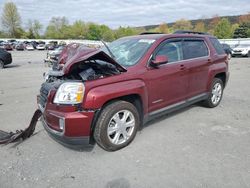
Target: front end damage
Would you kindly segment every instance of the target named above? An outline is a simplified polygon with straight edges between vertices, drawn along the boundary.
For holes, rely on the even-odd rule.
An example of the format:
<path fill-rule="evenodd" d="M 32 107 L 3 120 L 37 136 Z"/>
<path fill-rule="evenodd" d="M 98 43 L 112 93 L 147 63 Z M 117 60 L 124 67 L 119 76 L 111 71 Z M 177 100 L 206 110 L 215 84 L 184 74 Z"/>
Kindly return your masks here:
<path fill-rule="evenodd" d="M 90 143 L 91 127 L 94 117 L 96 109 L 86 109 L 85 110 L 81 100 L 68 102 L 74 97 L 78 100 L 79 96 L 72 93 L 60 94 L 61 88 L 75 87 L 75 85 L 83 87 L 80 90 L 82 93 L 80 97 L 84 98 L 85 82 L 101 79 L 115 75 L 121 74 L 123 72 L 127 70 L 121 66 L 113 59 L 103 51 L 84 48 L 84 51 L 79 51 L 69 58 L 63 68 L 56 71 L 50 71 L 46 76 L 46 81 L 42 84 L 38 98 L 38 104 L 39 108 L 42 112 L 41 120 L 46 131 L 57 141 L 67 146 L 74 147 L 80 147 Z"/>
<path fill-rule="evenodd" d="M 57 70 L 49 71 L 46 75 L 46 81 L 41 85 L 40 93 L 37 97 L 38 109 L 34 114 L 30 124 L 25 130 L 20 130 L 15 133 L 11 132 L 9 133 L 2 131 L 0 133 L 0 144 L 4 144 L 14 142 L 18 140 L 23 140 L 31 136 L 35 129 L 36 123 L 40 117 L 40 119 L 46 131 L 57 141 L 64 145 L 77 148 L 90 143 L 91 127 L 95 113 L 95 109 L 84 109 L 82 102 L 66 103 L 59 103 L 62 97 L 62 101 L 66 96 L 66 99 L 70 98 L 70 94 L 59 96 L 59 102 L 55 102 L 55 98 L 60 87 L 64 84 L 78 85 L 82 86 L 81 91 L 82 99 L 84 96 L 84 89 L 86 82 L 104 78 L 120 74 L 126 71 L 126 69 L 120 65 L 112 58 L 103 51 L 84 47 L 85 48 L 77 48 L 75 52 L 71 50 L 69 54 L 66 55 L 65 61 L 65 65 Z M 77 100 L 79 98 L 77 94 Z"/>

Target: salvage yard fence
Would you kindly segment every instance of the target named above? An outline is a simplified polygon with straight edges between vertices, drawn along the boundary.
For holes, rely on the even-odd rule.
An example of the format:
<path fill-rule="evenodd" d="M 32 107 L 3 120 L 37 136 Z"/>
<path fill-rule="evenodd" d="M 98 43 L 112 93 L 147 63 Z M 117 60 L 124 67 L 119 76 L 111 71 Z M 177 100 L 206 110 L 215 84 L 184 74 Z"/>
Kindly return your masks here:
<path fill-rule="evenodd" d="M 30 42 L 33 41 L 43 41 L 47 43 L 49 43 L 51 41 L 55 41 L 59 43 L 61 42 L 65 42 L 66 44 L 73 43 L 79 43 L 90 46 L 92 45 L 95 46 L 103 46 L 102 42 L 101 41 L 89 40 L 76 40 L 66 39 L 68 40 L 62 39 L 16 39 L 16 40 L 21 42 L 26 41 Z M 237 39 L 220 39 L 218 40 L 222 43 L 225 43 L 231 46 L 231 47 L 235 47 L 239 45 L 240 44 L 249 44 L 250 46 L 250 38 L 239 38 Z M 13 38 L 5 38 L 1 39 L 0 37 L 0 40 L 4 41 L 13 40 Z"/>
<path fill-rule="evenodd" d="M 237 46 L 241 44 L 249 44 L 250 46 L 250 38 L 239 38 L 237 39 L 222 39 L 218 40 L 222 43 L 225 43 L 229 45 L 231 46 L 229 47 L 233 47 L 232 48 Z"/>

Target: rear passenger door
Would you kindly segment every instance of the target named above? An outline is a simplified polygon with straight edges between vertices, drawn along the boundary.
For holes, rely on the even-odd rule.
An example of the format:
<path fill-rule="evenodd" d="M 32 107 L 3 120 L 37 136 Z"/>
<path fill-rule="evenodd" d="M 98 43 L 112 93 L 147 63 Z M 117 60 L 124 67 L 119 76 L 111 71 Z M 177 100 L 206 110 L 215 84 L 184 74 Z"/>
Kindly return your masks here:
<path fill-rule="evenodd" d="M 187 98 L 189 98 L 205 93 L 207 88 L 208 75 L 208 71 L 210 62 L 209 57 L 209 50 L 205 40 L 204 40 L 200 38 L 188 38 L 183 40 L 183 55 L 186 67 L 187 67 L 189 71 L 188 81 L 189 79 L 188 89 L 187 94 L 188 92 Z"/>

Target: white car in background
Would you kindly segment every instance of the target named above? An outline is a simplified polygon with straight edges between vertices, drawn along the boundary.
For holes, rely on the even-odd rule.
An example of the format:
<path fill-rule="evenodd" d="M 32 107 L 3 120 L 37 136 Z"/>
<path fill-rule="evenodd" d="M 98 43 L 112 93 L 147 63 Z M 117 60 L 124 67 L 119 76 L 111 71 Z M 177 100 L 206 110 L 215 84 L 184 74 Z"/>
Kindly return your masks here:
<path fill-rule="evenodd" d="M 237 46 L 238 47 L 233 48 L 232 53 L 232 57 L 238 56 L 249 57 L 250 57 L 250 44 L 241 44 Z"/>
<path fill-rule="evenodd" d="M 38 44 L 36 47 L 37 50 L 45 50 L 45 44 Z"/>
<path fill-rule="evenodd" d="M 26 50 L 31 51 L 35 50 L 34 49 L 33 45 L 30 45 L 30 44 L 26 46 Z"/>

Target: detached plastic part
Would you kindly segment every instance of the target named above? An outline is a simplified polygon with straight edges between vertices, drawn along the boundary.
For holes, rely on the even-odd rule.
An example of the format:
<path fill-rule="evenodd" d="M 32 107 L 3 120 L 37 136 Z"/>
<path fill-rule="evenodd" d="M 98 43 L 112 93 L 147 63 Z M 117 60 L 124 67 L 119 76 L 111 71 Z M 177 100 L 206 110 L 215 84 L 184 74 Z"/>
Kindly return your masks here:
<path fill-rule="evenodd" d="M 7 132 L 0 130 L 0 144 L 6 144 L 11 143 L 22 140 L 22 141 L 28 138 L 34 133 L 37 122 L 40 117 L 41 117 L 42 113 L 38 108 L 34 113 L 33 117 L 32 118 L 29 126 L 24 130 L 17 130 L 15 133 L 11 132 Z"/>

